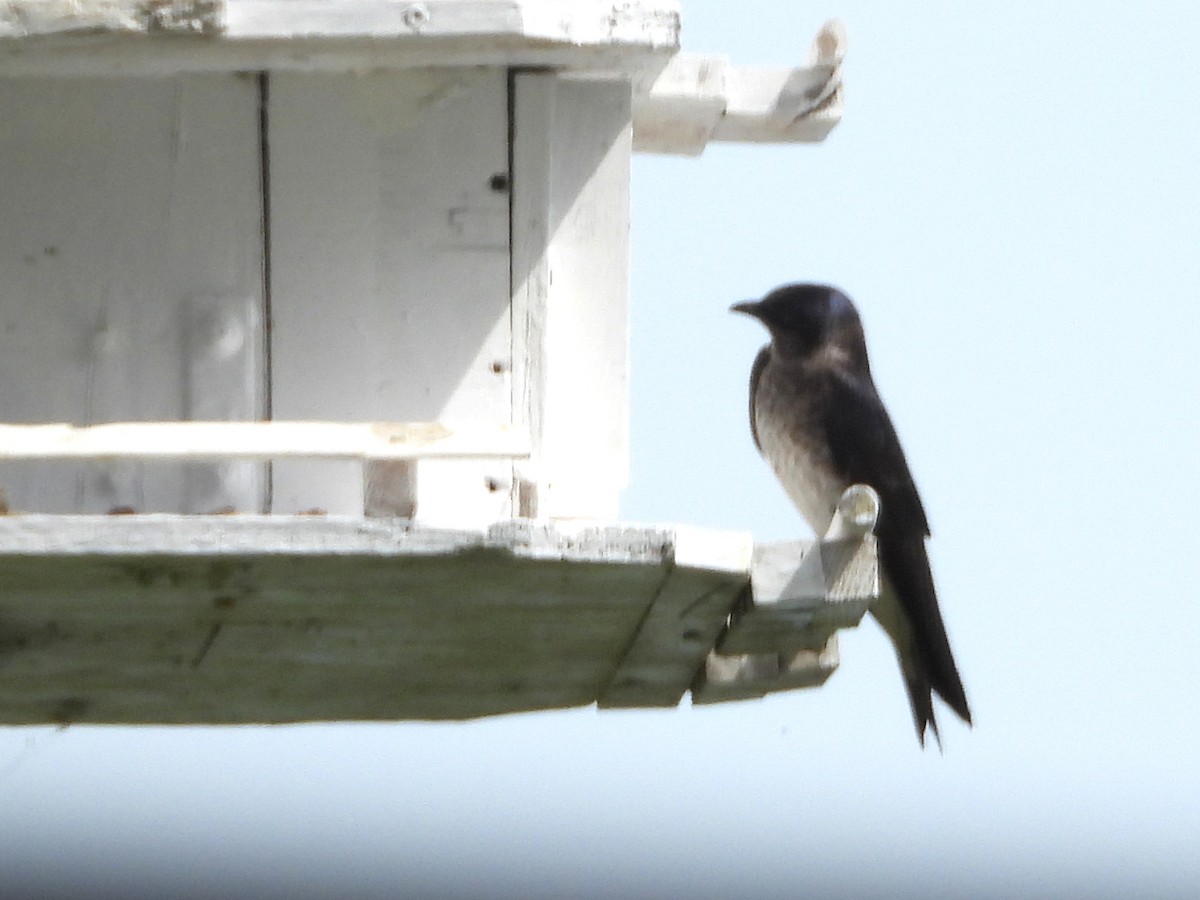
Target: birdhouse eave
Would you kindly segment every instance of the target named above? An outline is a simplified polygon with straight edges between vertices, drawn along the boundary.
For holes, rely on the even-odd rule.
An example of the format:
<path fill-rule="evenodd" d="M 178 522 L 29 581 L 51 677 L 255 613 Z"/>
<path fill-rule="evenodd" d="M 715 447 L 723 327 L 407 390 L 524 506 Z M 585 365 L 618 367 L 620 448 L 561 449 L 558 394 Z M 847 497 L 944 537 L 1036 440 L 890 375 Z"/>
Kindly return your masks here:
<path fill-rule="evenodd" d="M 379 68 L 493 65 L 628 72 L 662 65 L 679 47 L 679 5 L 667 0 L 619 5 L 593 0 L 426 0 L 404 4 L 388 0 L 148 0 L 14 0 L 0 8 L 0 74 L 164 74 L 181 72 L 279 70 L 362 71 Z"/>

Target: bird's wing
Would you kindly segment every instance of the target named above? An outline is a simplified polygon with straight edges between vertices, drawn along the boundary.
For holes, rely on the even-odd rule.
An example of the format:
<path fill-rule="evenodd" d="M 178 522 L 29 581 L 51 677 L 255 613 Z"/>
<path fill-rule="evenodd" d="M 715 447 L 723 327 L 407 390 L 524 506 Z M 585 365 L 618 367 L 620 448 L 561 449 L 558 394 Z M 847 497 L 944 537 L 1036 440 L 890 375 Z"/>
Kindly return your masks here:
<path fill-rule="evenodd" d="M 769 360 L 769 347 L 765 346 L 760 349 L 753 363 L 750 376 L 749 405 L 749 419 L 751 432 L 756 448 L 762 453 L 762 446 L 757 431 L 755 414 L 757 393 L 762 372 Z"/>
<path fill-rule="evenodd" d="M 880 533 L 895 529 L 926 536 L 930 533 L 927 519 L 898 438 L 889 416 L 869 376 L 848 376 L 841 373 L 831 373 L 827 382 L 829 396 L 823 425 L 834 465 L 849 483 L 869 484 L 879 493 L 881 501 Z"/>
<path fill-rule="evenodd" d="M 930 527 L 894 428 L 869 376 L 846 376 L 838 372 L 828 379 L 830 394 L 824 426 L 835 466 L 849 482 L 870 484 L 880 495 L 881 505 L 878 528 L 880 564 L 912 629 L 913 649 L 895 635 L 919 735 L 923 735 L 926 721 L 938 732 L 929 700 L 930 686 L 969 724 L 970 712 L 941 617 L 925 545 Z"/>

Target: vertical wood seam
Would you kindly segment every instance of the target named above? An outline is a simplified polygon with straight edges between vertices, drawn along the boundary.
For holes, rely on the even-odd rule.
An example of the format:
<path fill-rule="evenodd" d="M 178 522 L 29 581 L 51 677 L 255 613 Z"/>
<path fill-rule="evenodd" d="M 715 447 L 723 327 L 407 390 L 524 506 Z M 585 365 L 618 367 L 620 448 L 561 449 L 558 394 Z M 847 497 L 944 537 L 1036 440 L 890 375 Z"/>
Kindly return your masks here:
<path fill-rule="evenodd" d="M 258 98 L 259 164 L 261 205 L 262 315 L 262 417 L 267 420 L 273 419 L 272 389 L 273 385 L 272 352 L 272 315 L 271 204 L 269 119 L 270 75 L 266 70 L 258 73 Z M 273 512 L 273 463 L 269 461 L 264 464 L 264 486 L 261 500 L 264 512 Z"/>

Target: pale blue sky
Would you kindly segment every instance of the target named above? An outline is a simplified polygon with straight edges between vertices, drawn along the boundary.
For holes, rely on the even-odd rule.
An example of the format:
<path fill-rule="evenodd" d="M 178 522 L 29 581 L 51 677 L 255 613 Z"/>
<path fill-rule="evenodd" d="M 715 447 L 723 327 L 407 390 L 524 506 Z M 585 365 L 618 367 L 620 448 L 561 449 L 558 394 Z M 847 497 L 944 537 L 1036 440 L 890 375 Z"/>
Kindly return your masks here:
<path fill-rule="evenodd" d="M 752 63 L 798 64 L 824 19 L 842 17 L 850 34 L 845 119 L 822 146 L 712 147 L 700 160 L 639 157 L 634 165 L 632 478 L 623 518 L 749 530 L 762 540 L 798 536 L 805 529 L 750 444 L 744 383 L 762 331 L 726 307 L 791 279 L 833 281 L 855 296 L 864 319 L 877 381 L 897 423 L 934 529 L 931 551 L 947 624 L 978 724 L 970 731 L 943 714 L 946 754 L 918 750 L 891 650 L 873 623 L 842 637 L 842 667 L 825 688 L 703 710 L 545 713 L 469 724 L 275 728 L 0 730 L 0 873 L 14 876 L 51 865 L 87 884 L 171 875 L 236 896 L 289 895 L 525 896 L 1194 897 L 1200 890 L 1200 724 L 1193 692 L 1200 677 L 1200 601 L 1195 586 L 1200 318 L 1199 3 L 907 3 L 684 0 L 684 48 Z"/>

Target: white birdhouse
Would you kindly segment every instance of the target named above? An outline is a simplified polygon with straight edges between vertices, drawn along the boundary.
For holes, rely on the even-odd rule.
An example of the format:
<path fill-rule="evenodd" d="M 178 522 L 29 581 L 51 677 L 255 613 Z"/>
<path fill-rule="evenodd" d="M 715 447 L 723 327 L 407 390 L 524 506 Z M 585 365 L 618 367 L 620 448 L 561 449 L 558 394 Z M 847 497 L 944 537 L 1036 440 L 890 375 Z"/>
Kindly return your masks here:
<path fill-rule="evenodd" d="M 628 237 L 631 152 L 700 153 L 709 141 L 819 141 L 840 117 L 841 28 L 827 25 L 803 69 L 750 69 L 678 53 L 679 15 L 674 4 L 546 0 L 31 0 L 0 5 L 0 479 L 9 512 L 0 522 L 0 721 L 233 722 L 352 718 L 443 718 L 576 704 L 673 705 L 693 685 L 700 701 L 823 680 L 835 663 L 828 634 L 856 620 L 874 585 L 873 545 L 860 527 L 836 572 L 815 569 L 821 610 L 832 582 L 855 584 L 821 634 L 748 643 L 718 659 L 730 612 L 751 577 L 753 546 L 748 536 L 620 526 L 617 507 L 628 464 Z"/>

